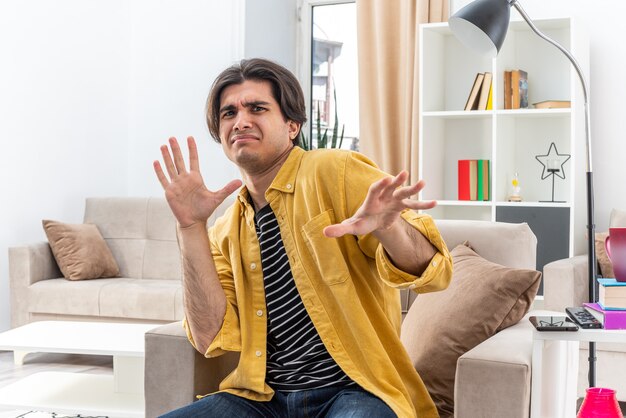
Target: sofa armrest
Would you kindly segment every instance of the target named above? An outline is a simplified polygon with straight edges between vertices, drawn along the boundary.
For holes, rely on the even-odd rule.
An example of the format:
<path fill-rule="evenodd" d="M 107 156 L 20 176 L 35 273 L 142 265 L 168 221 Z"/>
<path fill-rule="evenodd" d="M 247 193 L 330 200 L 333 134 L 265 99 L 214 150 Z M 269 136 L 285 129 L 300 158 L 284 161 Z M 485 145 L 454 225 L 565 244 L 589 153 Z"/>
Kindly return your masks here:
<path fill-rule="evenodd" d="M 555 261 L 545 265 L 543 270 L 544 290 L 544 309 L 555 311 L 564 312 L 566 307 L 577 306 L 582 306 L 582 303 L 588 300 L 588 267 L 587 255 L 581 255 L 565 259 Z"/>
<path fill-rule="evenodd" d="M 9 248 L 9 276 L 11 308 L 11 323 L 13 328 L 24 324 L 28 322 L 28 310 L 27 305 L 28 301 L 26 294 L 28 287 L 34 283 L 42 280 L 62 277 L 61 273 L 48 243 L 45 241 L 25 246 Z"/>
<path fill-rule="evenodd" d="M 145 334 L 145 402 L 146 418 L 152 418 L 189 404 L 196 400 L 196 395 L 203 395 L 217 391 L 220 383 L 237 365 L 240 353 L 227 353 L 217 358 L 206 358 L 194 349 L 188 340 L 181 321 L 156 327 Z"/>
<path fill-rule="evenodd" d="M 467 352 L 458 359 L 455 380 L 455 418 L 493 417 L 529 418 L 530 410 L 533 339 L 533 327 L 528 318 L 533 315 L 565 315 L 560 312 L 544 310 L 529 311 L 517 324 L 503 330 Z"/>
<path fill-rule="evenodd" d="M 528 418 L 530 409 L 530 393 L 532 353 L 532 327 L 526 315 L 520 322 L 498 333 L 472 349 L 460 357 L 457 362 L 454 393 L 455 403 L 455 418 L 484 417 L 488 416 Z"/>

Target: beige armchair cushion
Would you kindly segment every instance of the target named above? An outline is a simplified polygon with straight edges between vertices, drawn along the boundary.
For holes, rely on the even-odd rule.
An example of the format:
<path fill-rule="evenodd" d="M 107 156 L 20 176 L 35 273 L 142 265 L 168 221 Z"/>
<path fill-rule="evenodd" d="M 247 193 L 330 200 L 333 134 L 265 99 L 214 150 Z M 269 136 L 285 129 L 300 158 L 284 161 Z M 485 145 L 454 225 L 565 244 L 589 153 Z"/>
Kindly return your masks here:
<path fill-rule="evenodd" d="M 119 274 L 119 268 L 110 250 L 106 244 L 96 225 L 90 224 L 68 224 L 50 220 L 43 220 L 42 223 L 53 254 L 61 271 L 66 279 L 75 280 L 115 277 Z"/>
<path fill-rule="evenodd" d="M 402 326 L 402 340 L 407 349 L 416 369 L 420 374 L 442 417 L 452 417 L 454 413 L 454 383 L 457 359 L 463 354 L 501 330 L 518 322 L 530 308 L 539 286 L 541 273 L 535 270 L 517 269 L 507 267 L 485 260 L 466 245 L 458 245 L 452 252 L 454 267 L 453 277 L 449 288 L 440 292 L 419 295 L 409 311 Z"/>

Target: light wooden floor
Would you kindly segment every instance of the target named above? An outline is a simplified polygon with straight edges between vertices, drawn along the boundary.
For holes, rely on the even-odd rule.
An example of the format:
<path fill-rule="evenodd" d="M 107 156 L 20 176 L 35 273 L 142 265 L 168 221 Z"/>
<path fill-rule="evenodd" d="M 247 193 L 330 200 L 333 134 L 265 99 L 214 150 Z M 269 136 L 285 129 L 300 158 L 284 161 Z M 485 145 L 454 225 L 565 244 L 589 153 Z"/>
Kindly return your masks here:
<path fill-rule="evenodd" d="M 0 387 L 3 387 L 34 373 L 45 371 L 59 371 L 76 373 L 109 374 L 113 374 L 113 363 L 112 356 L 102 356 L 70 354 L 33 353 L 27 355 L 22 366 L 16 366 L 13 361 L 13 352 L 0 351 Z M 13 410 L 0 406 L 0 417 L 5 417 L 4 412 Z"/>

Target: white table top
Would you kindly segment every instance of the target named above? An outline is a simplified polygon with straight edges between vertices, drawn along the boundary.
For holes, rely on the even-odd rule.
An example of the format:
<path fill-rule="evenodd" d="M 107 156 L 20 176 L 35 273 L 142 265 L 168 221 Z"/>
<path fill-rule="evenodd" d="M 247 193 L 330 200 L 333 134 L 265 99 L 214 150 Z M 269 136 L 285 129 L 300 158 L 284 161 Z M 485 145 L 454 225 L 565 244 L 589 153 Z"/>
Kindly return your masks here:
<path fill-rule="evenodd" d="M 64 353 L 107 355 L 138 357 L 144 356 L 144 340 L 146 332 L 158 326 L 158 324 L 144 324 L 122 323 L 54 321 L 41 321 L 32 323 L 4 332 L 0 334 L 0 350 L 35 352 Z"/>
<path fill-rule="evenodd" d="M 626 343 L 626 330 L 585 329 L 580 329 L 577 331 L 541 331 L 533 330 L 533 340 L 549 340 L 572 341 L 601 342 L 605 342 Z"/>

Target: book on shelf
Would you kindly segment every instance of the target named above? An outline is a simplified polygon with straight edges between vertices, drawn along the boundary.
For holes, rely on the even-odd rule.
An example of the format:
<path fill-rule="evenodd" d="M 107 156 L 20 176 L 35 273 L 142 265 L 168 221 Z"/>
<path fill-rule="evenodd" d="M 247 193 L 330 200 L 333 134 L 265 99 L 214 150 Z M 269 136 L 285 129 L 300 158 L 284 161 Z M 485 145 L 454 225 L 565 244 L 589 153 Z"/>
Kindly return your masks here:
<path fill-rule="evenodd" d="M 492 79 L 492 73 L 486 71 L 484 74 L 477 106 L 477 110 L 487 110 L 487 104 L 489 97 L 489 93 L 491 89 Z"/>
<path fill-rule="evenodd" d="M 626 310 L 605 310 L 597 303 L 583 303 L 583 305 L 588 312 L 592 315 L 602 324 L 604 329 L 626 329 Z"/>
<path fill-rule="evenodd" d="M 477 160 L 477 201 L 490 201 L 490 193 L 489 170 L 489 160 Z"/>
<path fill-rule="evenodd" d="M 512 94 L 511 99 L 512 109 L 521 109 L 528 108 L 528 74 L 526 71 L 517 69 L 519 70 L 511 70 L 511 88 Z"/>
<path fill-rule="evenodd" d="M 533 105 L 535 109 L 542 109 L 563 108 L 570 108 L 571 106 L 571 101 L 561 100 L 545 100 L 547 101 L 543 101 L 535 103 Z"/>
<path fill-rule="evenodd" d="M 528 75 L 526 71 L 520 70 L 516 70 L 520 72 L 518 87 L 519 91 L 520 109 L 526 109 L 529 107 L 528 96 Z"/>
<path fill-rule="evenodd" d="M 490 200 L 490 181 L 489 160 L 458 160 L 458 200 L 471 201 L 485 201 Z"/>
<path fill-rule="evenodd" d="M 486 107 L 486 110 L 492 110 L 493 108 L 493 82 L 492 82 L 489 89 L 488 99 Z"/>
<path fill-rule="evenodd" d="M 512 109 L 512 95 L 511 82 L 512 76 L 511 71 L 504 71 L 504 86 L 503 90 L 504 98 L 503 104 L 504 102 L 504 109 Z"/>
<path fill-rule="evenodd" d="M 520 98 L 519 97 L 519 78 L 520 74 L 516 69 L 511 72 L 511 109 L 519 109 Z"/>
<path fill-rule="evenodd" d="M 462 200 L 466 201 L 473 200 L 477 200 L 477 160 L 458 160 L 458 200 Z"/>
<path fill-rule="evenodd" d="M 604 310 L 626 310 L 626 282 L 619 282 L 614 278 L 597 278 L 599 285 L 598 302 Z"/>
<path fill-rule="evenodd" d="M 478 101 L 481 88 L 484 77 L 484 73 L 478 73 L 476 76 L 466 103 L 464 110 L 468 111 L 471 110 L 476 110 L 478 105 Z"/>

